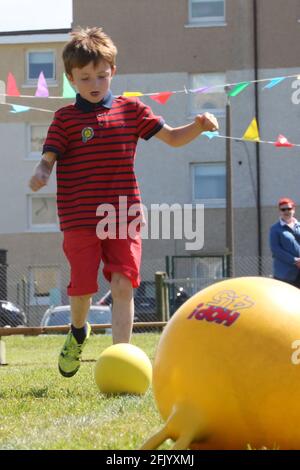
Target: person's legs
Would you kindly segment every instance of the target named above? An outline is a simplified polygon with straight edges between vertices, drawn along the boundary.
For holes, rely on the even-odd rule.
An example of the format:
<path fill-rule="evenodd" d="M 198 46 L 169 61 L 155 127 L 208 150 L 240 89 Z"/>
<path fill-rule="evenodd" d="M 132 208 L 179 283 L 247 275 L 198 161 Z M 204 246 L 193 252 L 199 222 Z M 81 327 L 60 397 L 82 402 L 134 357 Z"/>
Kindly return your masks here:
<path fill-rule="evenodd" d="M 97 277 L 101 254 L 101 244 L 94 230 L 76 230 L 64 233 L 64 241 L 63 248 L 71 268 L 71 279 L 68 287 L 71 309 L 71 329 L 67 336 L 66 340 L 61 351 L 58 364 L 60 373 L 65 377 L 71 377 L 77 372 L 80 366 L 80 359 L 82 351 L 89 337 L 91 329 L 89 324 L 86 321 L 90 307 L 92 294 L 98 290 Z"/>
<path fill-rule="evenodd" d="M 103 272 L 106 279 L 111 283 L 112 301 L 112 321 L 113 343 L 130 342 L 134 313 L 134 307 L 133 288 L 138 287 L 140 283 L 140 269 L 142 246 L 140 234 L 138 232 L 136 237 L 124 239 L 110 239 L 104 240 L 102 245 L 103 251 L 102 257 L 104 264 Z"/>
<path fill-rule="evenodd" d="M 91 304 L 92 296 L 88 294 L 84 296 L 70 296 L 71 316 L 72 317 L 71 322 L 71 331 L 76 340 L 79 344 L 83 344 L 88 332 L 88 328 L 86 320 L 89 312 L 89 308 Z"/>
<path fill-rule="evenodd" d="M 112 273 L 111 280 L 111 289 L 113 302 L 112 305 L 112 321 L 113 343 L 129 343 L 131 338 L 132 329 L 134 312 L 134 307 L 133 290 L 131 280 L 122 274 L 120 273 Z"/>
<path fill-rule="evenodd" d="M 88 295 L 76 296 L 70 296 L 70 302 L 72 318 L 72 325 L 77 329 L 84 327 L 91 303 L 92 295 L 90 294 L 86 294 Z"/>

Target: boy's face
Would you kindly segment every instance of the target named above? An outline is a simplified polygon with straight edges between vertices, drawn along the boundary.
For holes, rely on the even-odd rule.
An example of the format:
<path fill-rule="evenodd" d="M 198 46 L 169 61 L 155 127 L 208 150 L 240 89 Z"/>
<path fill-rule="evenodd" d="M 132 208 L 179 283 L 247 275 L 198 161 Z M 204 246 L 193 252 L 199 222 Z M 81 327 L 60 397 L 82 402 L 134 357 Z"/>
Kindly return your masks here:
<path fill-rule="evenodd" d="M 81 97 L 92 103 L 96 103 L 102 100 L 105 96 L 110 88 L 112 78 L 116 71 L 116 67 L 112 67 L 109 63 L 102 59 L 95 67 L 93 62 L 91 62 L 82 68 L 73 68 L 71 74 L 67 77 L 80 93 Z"/>

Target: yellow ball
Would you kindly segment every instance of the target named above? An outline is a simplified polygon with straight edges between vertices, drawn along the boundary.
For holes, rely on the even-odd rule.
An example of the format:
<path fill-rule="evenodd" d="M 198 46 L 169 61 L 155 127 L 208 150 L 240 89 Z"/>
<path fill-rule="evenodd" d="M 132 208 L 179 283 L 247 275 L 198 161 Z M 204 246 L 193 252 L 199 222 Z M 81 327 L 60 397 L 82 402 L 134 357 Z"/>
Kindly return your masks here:
<path fill-rule="evenodd" d="M 219 282 L 199 292 L 182 305 L 168 323 L 160 339 L 153 366 L 153 390 L 157 405 L 162 417 L 166 422 L 164 428 L 145 443 L 144 449 L 154 449 L 169 437 L 175 441 L 174 449 L 194 448 L 205 449 L 245 449 L 248 443 L 254 448 L 261 448 L 300 449 L 300 290 L 284 282 L 262 277 L 244 277 Z"/>
<path fill-rule="evenodd" d="M 146 353 L 136 346 L 126 343 L 119 343 L 109 347 L 102 352 L 96 364 L 94 372 L 95 380 L 99 390 L 103 393 L 108 393 L 117 394 L 121 393 L 138 394 L 144 394 L 151 384 L 152 378 L 152 365 Z"/>

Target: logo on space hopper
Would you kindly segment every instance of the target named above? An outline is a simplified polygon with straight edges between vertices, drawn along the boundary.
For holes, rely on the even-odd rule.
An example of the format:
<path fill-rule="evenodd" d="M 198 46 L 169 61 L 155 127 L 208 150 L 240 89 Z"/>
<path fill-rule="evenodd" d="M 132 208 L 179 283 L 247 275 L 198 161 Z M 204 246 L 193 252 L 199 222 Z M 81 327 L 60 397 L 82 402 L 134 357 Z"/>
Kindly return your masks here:
<path fill-rule="evenodd" d="M 212 300 L 205 303 L 200 303 L 187 318 L 188 319 L 204 320 L 224 325 L 225 326 L 230 326 L 235 322 L 236 322 L 240 315 L 239 310 L 248 308 L 254 305 L 254 301 L 249 296 L 236 294 L 233 290 L 226 290 L 218 292 L 214 297 L 213 295 Z"/>

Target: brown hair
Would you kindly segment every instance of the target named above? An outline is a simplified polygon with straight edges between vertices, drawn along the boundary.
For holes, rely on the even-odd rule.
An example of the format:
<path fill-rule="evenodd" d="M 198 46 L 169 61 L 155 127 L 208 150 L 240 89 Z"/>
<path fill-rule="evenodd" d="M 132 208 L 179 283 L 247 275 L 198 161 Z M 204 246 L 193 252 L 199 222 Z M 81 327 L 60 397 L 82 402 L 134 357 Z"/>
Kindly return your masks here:
<path fill-rule="evenodd" d="M 71 38 L 64 48 L 62 56 L 66 73 L 70 75 L 73 68 L 82 68 L 92 61 L 95 67 L 102 60 L 107 61 L 112 67 L 114 66 L 117 53 L 117 49 L 110 37 L 99 27 L 86 28 L 84 29 L 79 27 L 71 33 Z"/>

